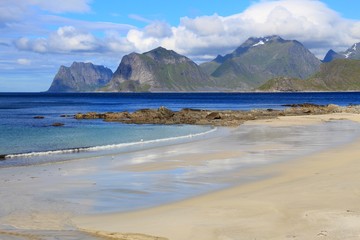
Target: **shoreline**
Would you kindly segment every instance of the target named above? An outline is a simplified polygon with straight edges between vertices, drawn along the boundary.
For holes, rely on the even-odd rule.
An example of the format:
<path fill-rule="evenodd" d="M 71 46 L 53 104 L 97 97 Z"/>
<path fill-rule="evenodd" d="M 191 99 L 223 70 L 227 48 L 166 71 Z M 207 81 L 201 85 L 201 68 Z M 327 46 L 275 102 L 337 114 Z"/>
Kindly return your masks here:
<path fill-rule="evenodd" d="M 351 143 L 311 154 L 293 161 L 280 162 L 258 167 L 248 170 L 250 174 L 265 174 L 271 177 L 248 183 L 177 202 L 168 204 L 153 208 L 125 213 L 117 213 L 78 217 L 74 221 L 79 229 L 102 236 L 111 236 L 115 239 L 125 239 L 123 233 L 143 233 L 162 237 L 173 240 L 194 239 L 205 240 L 222 239 L 357 239 L 360 235 L 360 209 L 357 204 L 360 193 L 359 175 L 357 173 L 360 169 L 360 161 L 356 161 L 360 155 L 360 138 Z M 248 124 L 267 124 L 271 126 L 288 126 L 294 124 L 313 124 L 336 119 L 341 120 L 345 119 L 360 122 L 360 115 L 346 113 L 327 115 L 284 117 L 277 119 L 252 121 Z M 128 239 L 141 239 L 136 237 Z M 146 239 L 158 239 L 150 237 Z"/>
<path fill-rule="evenodd" d="M 239 184 L 238 179 L 235 186 L 217 189 L 175 202 L 163 203 L 159 206 L 121 213 L 113 211 L 109 214 L 84 215 L 76 212 L 72 215 L 48 212 L 53 208 L 43 210 L 30 205 L 37 213 L 30 214 L 26 211 L 5 219 L 3 223 L 7 221 L 15 223 L 20 219 L 19 225 L 13 225 L 21 228 L 35 229 L 65 230 L 64 226 L 76 226 L 80 231 L 85 231 L 100 239 L 112 239 L 147 240 L 160 239 L 152 236 L 160 236 L 171 240 L 194 239 L 204 240 L 221 239 L 281 239 L 292 238 L 308 239 L 320 237 L 324 234 L 330 235 L 330 230 L 320 224 L 318 229 L 325 228 L 327 232 L 303 229 L 297 222 L 303 222 L 303 218 L 298 219 L 299 211 L 303 210 L 306 202 L 298 202 L 302 195 L 311 196 L 314 206 L 306 210 L 325 210 L 321 206 L 322 202 L 331 198 L 327 196 L 325 190 L 344 198 L 351 193 L 332 190 L 331 187 L 340 184 L 346 186 L 348 178 L 341 182 L 341 177 L 357 177 L 353 174 L 342 174 L 356 172 L 358 164 L 351 158 L 341 163 L 341 156 L 352 158 L 359 152 L 356 148 L 360 143 L 357 139 L 356 142 L 345 143 L 332 149 L 331 145 L 326 149 L 303 155 L 296 155 L 296 160 L 275 162 L 243 169 L 241 172 L 229 174 L 228 178 L 237 177 L 245 180 Z M 120 173 L 124 170 L 133 173 L 167 171 L 190 165 L 194 169 L 207 163 L 220 163 L 225 161 L 231 169 L 231 159 L 243 156 L 244 150 L 236 150 L 231 142 L 238 137 L 235 128 L 225 143 L 223 138 L 202 139 L 201 144 L 188 143 L 172 146 L 166 146 L 156 150 L 145 150 L 134 155 L 125 154 L 121 159 L 131 158 L 128 165 L 106 165 L 113 162 L 109 157 L 101 166 L 94 163 L 104 158 L 88 160 L 89 167 L 84 166 L 81 162 L 61 163 L 52 165 L 31 167 L 33 173 L 29 173 L 20 181 L 27 181 L 40 192 L 46 190 L 52 192 L 52 185 L 60 186 L 58 190 L 69 187 L 69 184 L 75 184 L 78 189 L 101 186 L 99 182 L 94 183 L 76 174 L 81 171 L 93 174 L 104 173 L 105 168 Z M 251 126 L 269 126 L 273 128 L 291 126 L 316 126 L 324 122 L 346 120 L 360 122 L 360 115 L 349 113 L 337 113 L 324 115 L 284 116 L 278 118 L 249 121 L 242 125 L 242 129 L 247 129 Z M 283 148 L 282 143 L 272 144 L 265 142 L 250 151 L 258 151 L 262 154 L 270 154 Z M 343 212 L 355 218 L 354 226 L 360 228 L 357 221 L 358 214 L 356 204 L 350 204 Z M 220 183 L 224 180 L 215 173 L 209 172 L 210 183 Z M 305 185 L 313 188 L 319 186 L 320 195 L 311 188 L 306 194 L 299 190 Z M 332 211 L 338 211 L 339 207 L 332 207 L 331 203 L 324 204 Z M 356 179 L 350 182 L 352 187 L 360 190 Z M 42 183 L 41 178 L 51 179 L 52 184 Z M 18 190 L 20 185 L 14 180 L 12 186 Z M 284 236 L 285 228 L 290 229 L 288 234 Z M 331 165 L 323 164 L 330 158 Z M 290 222 L 298 226 L 294 230 Z M 284 147 L 283 151 L 292 150 Z M 318 185 L 319 178 L 323 185 Z M 4 184 L 7 177 L 3 175 Z M 320 160 L 312 161 L 319 156 Z M 309 173 L 302 169 L 310 169 Z M 8 170 L 9 178 L 12 170 Z M 292 221 L 284 220 L 284 216 Z M 270 232 L 276 228 L 278 232 Z M 270 140 L 275 136 L 268 136 Z M 203 148 L 197 149 L 202 144 Z M 338 166 L 344 166 L 343 170 Z M 332 176 L 338 176 L 334 180 Z M 320 196 L 317 200 L 314 196 Z M 156 153 L 159 155 L 148 155 Z M 297 199 L 299 192 L 301 196 Z M 336 202 L 341 202 L 339 198 Z"/>

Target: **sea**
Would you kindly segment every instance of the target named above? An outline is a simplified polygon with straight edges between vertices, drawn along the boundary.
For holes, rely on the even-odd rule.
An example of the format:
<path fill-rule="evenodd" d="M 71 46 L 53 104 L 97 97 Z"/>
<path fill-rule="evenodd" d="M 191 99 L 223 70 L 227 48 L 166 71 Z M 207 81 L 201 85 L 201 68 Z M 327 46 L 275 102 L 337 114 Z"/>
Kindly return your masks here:
<path fill-rule="evenodd" d="M 123 152 L 194 140 L 214 134 L 217 130 L 210 126 L 172 125 L 140 125 L 105 122 L 101 120 L 74 120 L 74 114 L 81 112 L 110 112 L 125 111 L 132 112 L 140 109 L 166 107 L 175 111 L 185 108 L 219 110 L 281 109 L 283 109 L 285 104 L 310 103 L 325 105 L 334 104 L 345 106 L 355 104 L 360 104 L 360 92 L 325 92 L 323 93 L 0 93 L 0 160 L 0 167 L 37 164 L 52 161 L 59 161 L 70 160 L 89 156 Z M 65 125 L 58 127 L 51 126 L 55 123 L 60 123 Z"/>

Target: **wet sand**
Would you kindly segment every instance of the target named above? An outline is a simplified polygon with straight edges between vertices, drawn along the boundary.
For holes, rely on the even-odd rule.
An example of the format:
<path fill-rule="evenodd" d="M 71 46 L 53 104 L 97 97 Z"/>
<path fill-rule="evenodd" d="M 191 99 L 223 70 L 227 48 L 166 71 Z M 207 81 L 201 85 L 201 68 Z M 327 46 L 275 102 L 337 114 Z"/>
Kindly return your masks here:
<path fill-rule="evenodd" d="M 303 157 L 294 161 L 288 161 L 248 170 L 254 174 L 266 174 L 272 177 L 183 201 L 141 211 L 78 217 L 75 221 L 78 226 L 91 232 L 104 231 L 99 233 L 106 235 L 110 232 L 124 232 L 143 233 L 175 240 L 193 239 L 204 240 L 220 239 L 224 240 L 237 239 L 360 239 L 360 233 L 360 139 L 344 146 L 340 146 Z M 297 123 L 304 124 L 310 124 L 321 121 L 329 121 L 333 119 L 349 119 L 359 122 L 360 117 L 356 115 L 335 114 L 326 116 L 294 117 L 287 117 L 279 121 L 275 120 L 248 123 L 251 124 L 267 124 L 281 126 Z"/>
<path fill-rule="evenodd" d="M 58 234 L 59 239 L 87 239 L 82 231 L 90 233 L 94 239 L 126 239 L 141 240 L 164 239 L 178 240 L 187 239 L 209 240 L 216 239 L 226 240 L 235 239 L 360 239 L 360 209 L 359 205 L 360 193 L 360 138 L 344 144 L 335 143 L 304 154 L 302 148 L 295 149 L 297 131 L 315 130 L 323 123 L 339 121 L 350 128 L 343 128 L 350 133 L 354 125 L 342 120 L 360 121 L 359 115 L 342 113 L 327 115 L 286 117 L 276 119 L 253 121 L 247 123 L 230 134 L 196 142 L 146 150 L 133 153 L 60 163 L 35 166 L 0 169 L 0 202 L 0 227 L 4 232 L 0 232 L 0 239 L 52 239 L 48 233 Z M 159 201 L 160 206 L 154 207 L 144 205 L 145 209 L 120 213 L 117 207 L 119 197 L 131 190 L 139 199 L 147 197 L 154 189 L 164 193 L 151 199 Z M 158 174 L 162 174 L 149 189 L 143 188 L 138 192 L 123 187 L 131 183 L 127 177 L 141 178 L 141 173 Z M 173 202 L 170 197 L 165 203 L 160 199 L 179 191 L 191 192 L 185 196 L 185 200 Z M 326 134 L 326 140 L 331 141 L 341 137 L 341 133 L 334 131 L 330 123 L 330 128 L 324 128 L 319 134 Z M 109 213 L 100 213 L 90 214 L 98 202 L 109 205 Z M 250 144 L 241 149 L 236 146 L 249 142 L 239 138 L 244 135 L 253 138 L 254 147 Z M 320 146 L 322 138 L 316 138 L 316 133 L 307 137 Z M 128 180 L 116 188 L 106 184 Z M 296 130 L 288 139 L 283 137 L 289 135 L 289 129 Z M 267 157 L 277 159 L 276 161 L 264 162 Z M 193 187 L 199 196 L 190 195 Z M 64 238 L 70 230 L 72 236 Z M 210 185 L 216 186 L 201 192 Z M 18 236 L 7 232 L 14 231 Z M 250 135 L 249 129 L 255 130 Z M 174 186 L 180 187 L 169 191 Z M 243 158 L 243 162 L 235 161 Z M 267 131 L 269 127 L 274 131 Z"/>

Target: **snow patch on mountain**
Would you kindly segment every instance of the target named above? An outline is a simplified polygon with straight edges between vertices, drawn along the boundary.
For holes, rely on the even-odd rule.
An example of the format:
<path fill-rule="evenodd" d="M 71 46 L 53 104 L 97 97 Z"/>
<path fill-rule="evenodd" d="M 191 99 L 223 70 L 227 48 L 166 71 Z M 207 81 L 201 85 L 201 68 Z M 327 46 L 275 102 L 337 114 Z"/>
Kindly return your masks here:
<path fill-rule="evenodd" d="M 262 40 L 259 41 L 259 42 L 253 45 L 253 47 L 260 46 L 258 45 L 263 45 L 266 43 Z"/>

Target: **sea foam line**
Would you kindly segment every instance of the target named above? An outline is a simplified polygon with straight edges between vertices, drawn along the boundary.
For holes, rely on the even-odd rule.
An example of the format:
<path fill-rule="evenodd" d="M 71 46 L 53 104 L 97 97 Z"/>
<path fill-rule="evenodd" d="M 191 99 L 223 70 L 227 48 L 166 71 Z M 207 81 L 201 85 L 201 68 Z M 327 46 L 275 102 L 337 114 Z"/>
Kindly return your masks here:
<path fill-rule="evenodd" d="M 116 144 L 104 145 L 100 146 L 86 147 L 72 148 L 68 149 L 54 150 L 39 152 L 34 152 L 14 154 L 2 155 L 2 159 L 5 159 L 33 157 L 51 155 L 58 154 L 75 153 L 91 151 L 96 151 L 113 149 L 133 146 L 147 144 L 158 143 L 178 140 L 187 139 L 195 137 L 197 137 L 209 134 L 218 130 L 215 128 L 211 129 L 211 130 L 204 132 L 175 137 L 164 138 L 144 141 L 141 138 L 141 141 L 137 142 L 124 143 Z"/>

